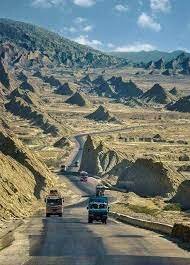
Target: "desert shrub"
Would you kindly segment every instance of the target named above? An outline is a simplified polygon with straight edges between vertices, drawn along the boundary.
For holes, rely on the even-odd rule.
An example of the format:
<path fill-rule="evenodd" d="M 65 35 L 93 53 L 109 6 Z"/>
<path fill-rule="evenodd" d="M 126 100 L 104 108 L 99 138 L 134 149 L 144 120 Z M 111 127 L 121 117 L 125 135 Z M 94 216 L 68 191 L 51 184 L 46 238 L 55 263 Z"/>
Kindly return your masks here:
<path fill-rule="evenodd" d="M 163 209 L 165 211 L 181 211 L 181 205 L 178 203 L 170 203 L 166 205 Z"/>
<path fill-rule="evenodd" d="M 128 208 L 133 211 L 137 213 L 141 213 L 151 215 L 153 216 L 158 214 L 159 210 L 155 208 L 149 208 L 145 206 L 133 205 L 128 205 Z"/>

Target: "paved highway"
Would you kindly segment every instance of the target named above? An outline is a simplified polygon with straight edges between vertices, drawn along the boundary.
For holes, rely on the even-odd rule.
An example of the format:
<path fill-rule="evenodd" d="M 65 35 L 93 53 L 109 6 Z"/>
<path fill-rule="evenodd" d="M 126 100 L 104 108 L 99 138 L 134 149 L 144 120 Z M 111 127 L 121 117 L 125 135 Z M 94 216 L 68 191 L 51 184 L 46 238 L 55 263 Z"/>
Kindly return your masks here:
<path fill-rule="evenodd" d="M 107 225 L 97 223 L 87 224 L 87 215 L 85 197 L 81 201 L 72 205 L 68 205 L 65 209 L 63 218 L 55 217 L 45 218 L 42 212 L 32 218 L 17 230 L 15 234 L 15 240 L 11 246 L 5 249 L 0 252 L 0 264 L 5 265 L 85 265 L 176 265 L 190 265 L 190 253 L 183 250 L 163 236 L 156 233 L 117 222 L 113 220 L 109 220 Z M 74 191 L 82 196 L 94 192 L 94 186 L 96 181 L 91 178 L 88 183 L 81 183 L 78 178 L 73 176 L 65 178 Z M 80 152 L 75 156 L 74 160 L 80 159 Z"/>

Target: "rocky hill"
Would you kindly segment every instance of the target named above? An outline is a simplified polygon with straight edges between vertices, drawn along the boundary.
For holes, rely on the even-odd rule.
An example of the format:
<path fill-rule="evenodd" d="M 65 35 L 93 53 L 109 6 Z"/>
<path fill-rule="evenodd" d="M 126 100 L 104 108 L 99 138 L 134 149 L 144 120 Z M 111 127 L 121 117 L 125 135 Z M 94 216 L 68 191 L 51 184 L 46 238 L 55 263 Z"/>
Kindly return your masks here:
<path fill-rule="evenodd" d="M 74 93 L 74 89 L 72 88 L 71 87 L 69 83 L 65 83 L 62 85 L 58 86 L 56 90 L 55 91 L 56 94 L 63 95 L 72 95 Z"/>
<path fill-rule="evenodd" d="M 171 200 L 172 203 L 179 203 L 183 210 L 189 210 L 190 208 L 190 180 L 184 180 L 179 186 L 175 195 Z"/>
<path fill-rule="evenodd" d="M 92 93 L 96 95 L 106 97 L 114 98 L 118 95 L 115 92 L 113 87 L 109 84 L 107 83 L 109 82 L 104 81 L 104 82 L 90 91 L 90 93 Z"/>
<path fill-rule="evenodd" d="M 55 78 L 52 74 L 51 76 L 45 76 L 43 77 L 43 81 L 51 85 L 51 86 L 58 87 L 62 86 L 62 83 L 58 80 L 60 79 Z"/>
<path fill-rule="evenodd" d="M 152 88 L 145 92 L 141 97 L 145 102 L 151 102 L 159 104 L 166 104 L 172 102 L 175 98 L 174 96 L 161 86 L 159 84 L 155 84 Z"/>
<path fill-rule="evenodd" d="M 92 82 L 92 83 L 94 86 L 98 86 L 105 82 L 105 80 L 103 75 L 100 75 L 96 77 Z"/>
<path fill-rule="evenodd" d="M 16 76 L 17 80 L 24 82 L 27 82 L 28 77 L 26 75 L 23 71 L 19 71 L 21 72 L 16 73 Z"/>
<path fill-rule="evenodd" d="M 57 148 L 62 148 L 68 146 L 72 145 L 71 144 L 71 142 L 67 137 L 63 137 L 57 141 L 52 145 Z"/>
<path fill-rule="evenodd" d="M 77 105 L 81 107 L 86 106 L 88 106 L 90 104 L 88 100 L 86 99 L 85 95 L 82 94 L 78 92 L 75 92 L 72 96 L 65 101 L 65 103 L 67 103 L 73 105 Z"/>
<path fill-rule="evenodd" d="M 117 118 L 110 114 L 108 110 L 106 110 L 106 108 L 104 106 L 100 105 L 94 112 L 86 116 L 87 119 L 90 119 L 96 121 L 112 122 L 118 121 L 117 120 Z"/>
<path fill-rule="evenodd" d="M 88 73 L 87 75 L 85 75 L 82 79 L 81 77 L 80 82 L 87 85 L 91 85 L 92 81 Z"/>
<path fill-rule="evenodd" d="M 49 133 L 53 135 L 54 136 L 58 136 L 59 134 L 59 128 L 56 124 L 48 115 L 43 113 L 34 106 L 26 101 L 24 98 L 16 97 L 17 98 L 12 98 L 5 106 L 8 111 L 15 115 L 33 122 L 31 123 L 39 127 L 44 130 L 45 133 Z"/>
<path fill-rule="evenodd" d="M 85 67 L 89 66 L 98 67 L 103 67 L 107 66 L 120 64 L 121 65 L 127 63 L 127 60 L 114 57 L 95 50 L 87 46 L 84 46 L 74 42 L 62 37 L 55 33 L 49 31 L 40 27 L 25 23 L 11 20 L 7 19 L 0 19 L 0 42 L 3 43 L 8 42 L 15 47 L 11 49 L 16 53 L 15 56 L 12 56 L 12 63 L 21 63 L 21 61 L 32 58 L 33 61 L 29 60 L 30 64 L 34 63 L 38 60 L 42 61 L 48 64 L 52 63 L 63 64 L 70 66 L 74 66 Z"/>
<path fill-rule="evenodd" d="M 23 81 L 25 82 L 22 82 L 19 86 L 20 89 L 24 90 L 28 90 L 32 92 L 35 92 L 35 90 L 33 86 L 27 81 Z"/>
<path fill-rule="evenodd" d="M 185 96 L 187 97 L 183 97 L 178 100 L 175 102 L 167 105 L 166 108 L 169 110 L 173 111 L 186 112 L 190 113 L 190 96 Z"/>
<path fill-rule="evenodd" d="M 102 175 L 111 170 L 118 163 L 120 159 L 116 152 L 110 150 L 104 146 L 101 142 L 97 144 L 95 142 L 91 137 L 92 136 L 88 136 L 86 141 L 84 145 L 82 158 L 80 168 L 80 170 L 83 170 L 87 172 L 91 175 Z"/>
<path fill-rule="evenodd" d="M 114 88 L 115 92 L 118 93 L 119 97 L 137 97 L 141 95 L 142 95 L 143 91 L 139 88 L 137 86 L 133 81 L 129 80 L 128 82 L 124 82 L 123 80 L 119 81 L 115 81 Z"/>
<path fill-rule="evenodd" d="M 165 52 L 156 50 L 154 51 L 149 51 L 131 52 L 114 52 L 110 54 L 117 56 L 119 56 L 118 57 L 127 59 L 133 63 L 139 64 L 141 63 L 146 64 L 151 61 L 155 62 L 156 61 L 160 60 L 162 58 L 166 63 L 169 62 L 170 62 L 183 54 L 188 57 L 190 57 L 190 54 L 181 50 L 177 50 L 172 52 Z"/>
<path fill-rule="evenodd" d="M 138 98 L 130 97 L 123 101 L 123 102 L 125 105 L 133 108 L 138 107 L 143 107 L 141 108 L 146 107 L 148 106 L 148 105 L 139 99 Z"/>
<path fill-rule="evenodd" d="M 33 205 L 40 199 L 44 196 L 45 192 L 50 188 L 54 186 L 56 182 L 55 178 L 45 165 L 36 156 L 15 137 L 11 134 L 0 128 L 0 202 L 1 206 L 0 211 L 0 218 L 21 217 L 25 217 L 30 214 L 36 209 Z"/>
<path fill-rule="evenodd" d="M 2 61 L 1 60 L 0 58 L 0 82 L 4 87 L 8 89 L 9 87 L 10 89 L 10 83 L 8 73 L 6 70 L 4 65 Z"/>
<path fill-rule="evenodd" d="M 169 197 L 175 194 L 180 184 L 184 179 L 184 177 L 178 173 L 176 171 L 174 168 L 169 167 L 161 162 L 157 162 L 151 159 L 139 158 L 131 166 L 126 168 L 121 174 L 118 179 L 117 185 L 120 187 L 125 188 L 129 191 L 135 192 L 137 194 L 141 196 L 148 196 L 152 197 L 157 196 Z"/>
<path fill-rule="evenodd" d="M 179 92 L 177 88 L 175 87 L 173 88 L 168 92 L 175 96 L 178 96 L 179 94 Z"/>
<path fill-rule="evenodd" d="M 102 76 L 100 76 L 94 80 L 93 83 L 95 86 L 90 92 L 95 94 L 99 96 L 104 96 L 106 97 L 119 98 L 138 97 L 143 94 L 143 91 L 131 80 L 127 81 L 123 81 L 122 77 L 116 77 L 114 76 L 106 81 L 105 80 Z"/>

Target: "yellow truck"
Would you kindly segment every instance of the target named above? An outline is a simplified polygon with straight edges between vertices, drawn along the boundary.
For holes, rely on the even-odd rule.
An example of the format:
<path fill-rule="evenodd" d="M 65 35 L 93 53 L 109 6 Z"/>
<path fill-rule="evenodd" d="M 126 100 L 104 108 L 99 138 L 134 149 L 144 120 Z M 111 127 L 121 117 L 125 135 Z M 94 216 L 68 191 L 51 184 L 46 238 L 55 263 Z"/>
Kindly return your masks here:
<path fill-rule="evenodd" d="M 56 215 L 60 217 L 62 217 L 63 213 L 64 202 L 64 198 L 61 196 L 57 190 L 50 190 L 49 194 L 47 195 L 45 199 L 46 207 L 46 217 L 50 217 L 52 215 Z"/>

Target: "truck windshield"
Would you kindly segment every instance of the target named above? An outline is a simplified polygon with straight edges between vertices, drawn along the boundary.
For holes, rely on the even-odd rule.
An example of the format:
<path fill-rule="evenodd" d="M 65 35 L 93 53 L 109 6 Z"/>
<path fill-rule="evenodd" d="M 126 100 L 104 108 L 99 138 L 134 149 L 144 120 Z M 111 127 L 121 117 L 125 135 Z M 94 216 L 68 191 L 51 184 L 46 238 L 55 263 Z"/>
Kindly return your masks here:
<path fill-rule="evenodd" d="M 103 209 L 107 208 L 107 205 L 105 204 L 96 204 L 94 203 L 90 205 L 90 209 Z"/>
<path fill-rule="evenodd" d="M 50 205 L 62 205 L 62 199 L 47 199 L 47 204 Z"/>

